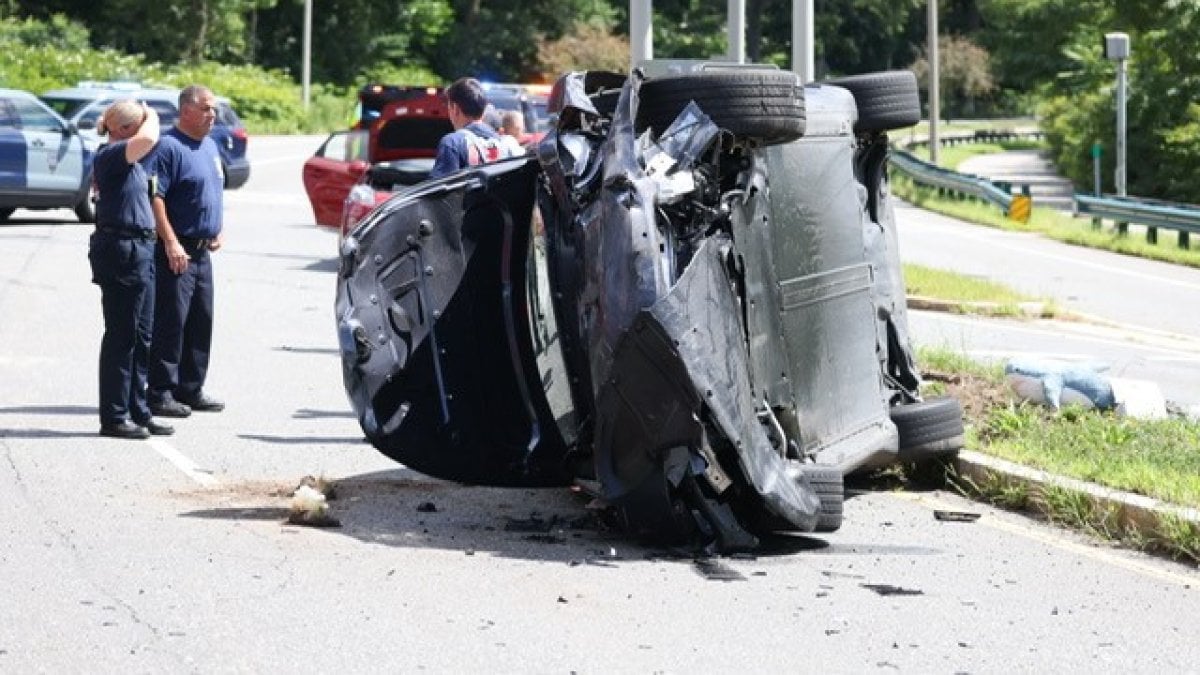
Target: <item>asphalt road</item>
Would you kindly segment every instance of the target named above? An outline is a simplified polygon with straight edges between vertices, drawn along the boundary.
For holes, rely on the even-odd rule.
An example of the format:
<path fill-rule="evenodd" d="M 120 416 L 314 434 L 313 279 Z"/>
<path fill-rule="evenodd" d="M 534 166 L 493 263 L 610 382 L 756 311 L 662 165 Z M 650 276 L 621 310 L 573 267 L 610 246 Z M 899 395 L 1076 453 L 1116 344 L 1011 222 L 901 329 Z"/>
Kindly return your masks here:
<path fill-rule="evenodd" d="M 299 181 L 300 164 L 320 139 L 251 139 L 252 181 L 227 197 L 227 247 L 217 255 L 218 312 L 211 389 L 229 403 L 226 412 L 181 420 L 175 437 L 135 442 L 97 437 L 95 363 L 100 331 L 99 292 L 89 283 L 85 252 L 89 227 L 74 222 L 69 212 L 18 212 L 0 235 L 0 672 L 628 672 L 863 671 L 994 672 L 1073 670 L 1159 673 L 1194 670 L 1199 662 L 1200 573 L 1193 568 L 1095 544 L 1073 534 L 939 492 L 899 493 L 880 485 L 852 492 L 839 533 L 780 541 L 772 554 L 700 562 L 640 544 L 597 522 L 584 497 L 566 490 L 510 490 L 464 487 L 430 479 L 397 466 L 364 443 L 342 393 L 332 315 L 334 234 L 315 227 Z M 338 528 L 310 529 L 283 524 L 287 493 L 307 473 L 339 481 Z M 934 510 L 980 512 L 976 523 L 938 521 Z"/>

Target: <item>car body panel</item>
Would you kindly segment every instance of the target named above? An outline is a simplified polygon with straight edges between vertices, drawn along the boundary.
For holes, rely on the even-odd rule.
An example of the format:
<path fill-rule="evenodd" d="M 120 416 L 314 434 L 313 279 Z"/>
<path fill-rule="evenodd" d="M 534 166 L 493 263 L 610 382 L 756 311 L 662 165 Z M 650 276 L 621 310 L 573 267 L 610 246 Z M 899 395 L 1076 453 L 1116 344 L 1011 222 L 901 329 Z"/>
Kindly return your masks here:
<path fill-rule="evenodd" d="M 345 130 L 331 133 L 302 167 L 302 179 L 314 213 L 314 219 L 318 224 L 329 227 L 339 227 L 342 219 L 345 198 L 367 169 L 364 153 L 366 131 Z"/>
<path fill-rule="evenodd" d="M 425 183 L 399 194 L 367 218 L 342 245 L 337 314 L 345 384 L 367 438 L 386 455 L 427 474 L 477 484 L 513 486 L 565 485 L 571 479 L 562 466 L 566 446 L 558 435 L 542 389 L 528 384 L 539 381 L 527 309 L 527 272 L 536 172 L 532 159 L 483 166 Z M 359 256 L 359 252 L 380 251 L 380 255 Z"/>

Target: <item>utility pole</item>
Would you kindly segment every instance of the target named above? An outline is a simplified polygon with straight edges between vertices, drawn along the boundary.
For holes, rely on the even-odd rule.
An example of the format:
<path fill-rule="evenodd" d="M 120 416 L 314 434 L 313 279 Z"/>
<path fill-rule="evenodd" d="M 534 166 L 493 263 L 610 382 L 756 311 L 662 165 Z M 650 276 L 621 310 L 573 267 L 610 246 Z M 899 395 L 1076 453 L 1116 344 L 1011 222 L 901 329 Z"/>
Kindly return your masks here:
<path fill-rule="evenodd" d="M 937 165 L 940 146 L 938 127 L 940 115 L 940 89 L 939 85 L 940 75 L 938 41 L 938 9 L 937 0 L 928 0 L 927 28 L 929 75 L 929 157 L 932 164 Z"/>
<path fill-rule="evenodd" d="M 746 31 L 745 26 L 746 11 L 745 0 L 728 0 L 727 5 L 728 44 L 729 58 L 733 63 L 745 63 L 746 59 L 745 38 Z"/>
<path fill-rule="evenodd" d="M 631 69 L 639 67 L 642 62 L 653 58 L 652 9 L 651 0 L 630 0 L 630 35 Z"/>
<path fill-rule="evenodd" d="M 303 29 L 302 60 L 302 100 L 303 106 L 307 111 L 310 101 L 311 55 L 312 13 L 312 0 L 305 0 L 304 8 Z"/>
<path fill-rule="evenodd" d="M 800 77 L 802 83 L 812 82 L 815 76 L 814 61 L 814 0 L 792 0 L 792 61 L 793 69 Z"/>

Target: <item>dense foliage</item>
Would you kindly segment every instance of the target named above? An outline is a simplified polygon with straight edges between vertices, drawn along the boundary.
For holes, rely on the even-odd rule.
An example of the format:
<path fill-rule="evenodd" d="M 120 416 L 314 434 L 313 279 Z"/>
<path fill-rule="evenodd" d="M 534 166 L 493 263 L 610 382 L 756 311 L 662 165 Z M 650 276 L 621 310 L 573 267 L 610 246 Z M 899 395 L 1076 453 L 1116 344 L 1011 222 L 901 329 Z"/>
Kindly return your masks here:
<path fill-rule="evenodd" d="M 1102 56 L 1103 33 L 1120 30 L 1131 36 L 1128 187 L 1134 195 L 1200 202 L 1200 115 L 1200 3 L 1195 0 L 939 0 L 943 114 L 949 117 L 1040 114 L 1059 165 L 1082 186 L 1091 186 L 1091 144 L 1103 142 L 1105 189 L 1112 190 L 1114 119 L 1114 64 Z M 35 91 L 85 78 L 130 77 L 175 82 L 204 74 L 222 77 L 219 88 L 245 109 L 252 124 L 279 130 L 312 127 L 314 117 L 297 106 L 305 0 L 107 0 L 0 0 L 0 51 L 0 80 Z M 617 0 L 323 0 L 313 3 L 311 72 L 319 116 L 333 120 L 337 106 L 349 107 L 352 88 L 370 80 L 414 85 L 444 82 L 463 74 L 504 81 L 549 81 L 565 69 L 611 67 L 628 62 L 628 2 Z M 927 0 L 815 0 L 817 78 L 907 67 L 925 73 Z M 700 0 L 654 0 L 656 56 L 705 59 L 726 52 L 725 3 Z M 790 67 L 792 0 L 747 0 L 747 55 L 753 60 Z M 173 31 L 141 29 L 169 25 Z"/>

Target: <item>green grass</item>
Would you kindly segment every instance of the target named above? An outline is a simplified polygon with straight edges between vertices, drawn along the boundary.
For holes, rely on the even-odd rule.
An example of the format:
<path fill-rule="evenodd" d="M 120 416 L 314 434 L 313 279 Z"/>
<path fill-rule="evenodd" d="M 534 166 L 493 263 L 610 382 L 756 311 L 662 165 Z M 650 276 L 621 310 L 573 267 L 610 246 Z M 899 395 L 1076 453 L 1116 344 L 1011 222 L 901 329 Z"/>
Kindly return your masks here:
<path fill-rule="evenodd" d="M 942 300 L 957 305 L 956 311 L 961 313 L 982 314 L 997 316 L 1018 316 L 1022 314 L 1020 307 L 1024 303 L 1042 303 L 1041 316 L 1051 316 L 1058 312 L 1051 301 L 1021 294 L 1002 284 L 957 273 L 913 264 L 904 264 L 903 269 L 907 294 Z"/>
<path fill-rule="evenodd" d="M 1117 490 L 1136 493 L 1186 508 L 1200 508 L 1200 422 L 1176 417 L 1163 420 L 1142 420 L 1117 416 L 1111 412 L 1068 407 L 1058 413 L 1030 403 L 998 402 L 984 394 L 1005 386 L 1002 365 L 976 361 L 951 348 L 919 348 L 916 358 L 924 370 L 952 374 L 968 384 L 953 393 L 963 401 L 984 400 L 992 402 L 985 408 L 968 407 L 967 444 L 968 449 L 1058 475 L 1086 481 Z M 1138 548 L 1168 552 L 1172 556 L 1200 561 L 1200 529 L 1193 523 L 1169 516 L 1152 531 L 1136 531 L 1121 523 L 1112 510 L 1072 490 L 1055 487 L 1035 488 L 996 477 L 976 482 L 961 477 L 954 480 L 961 490 L 1006 508 L 1037 510 L 1053 521 Z"/>

